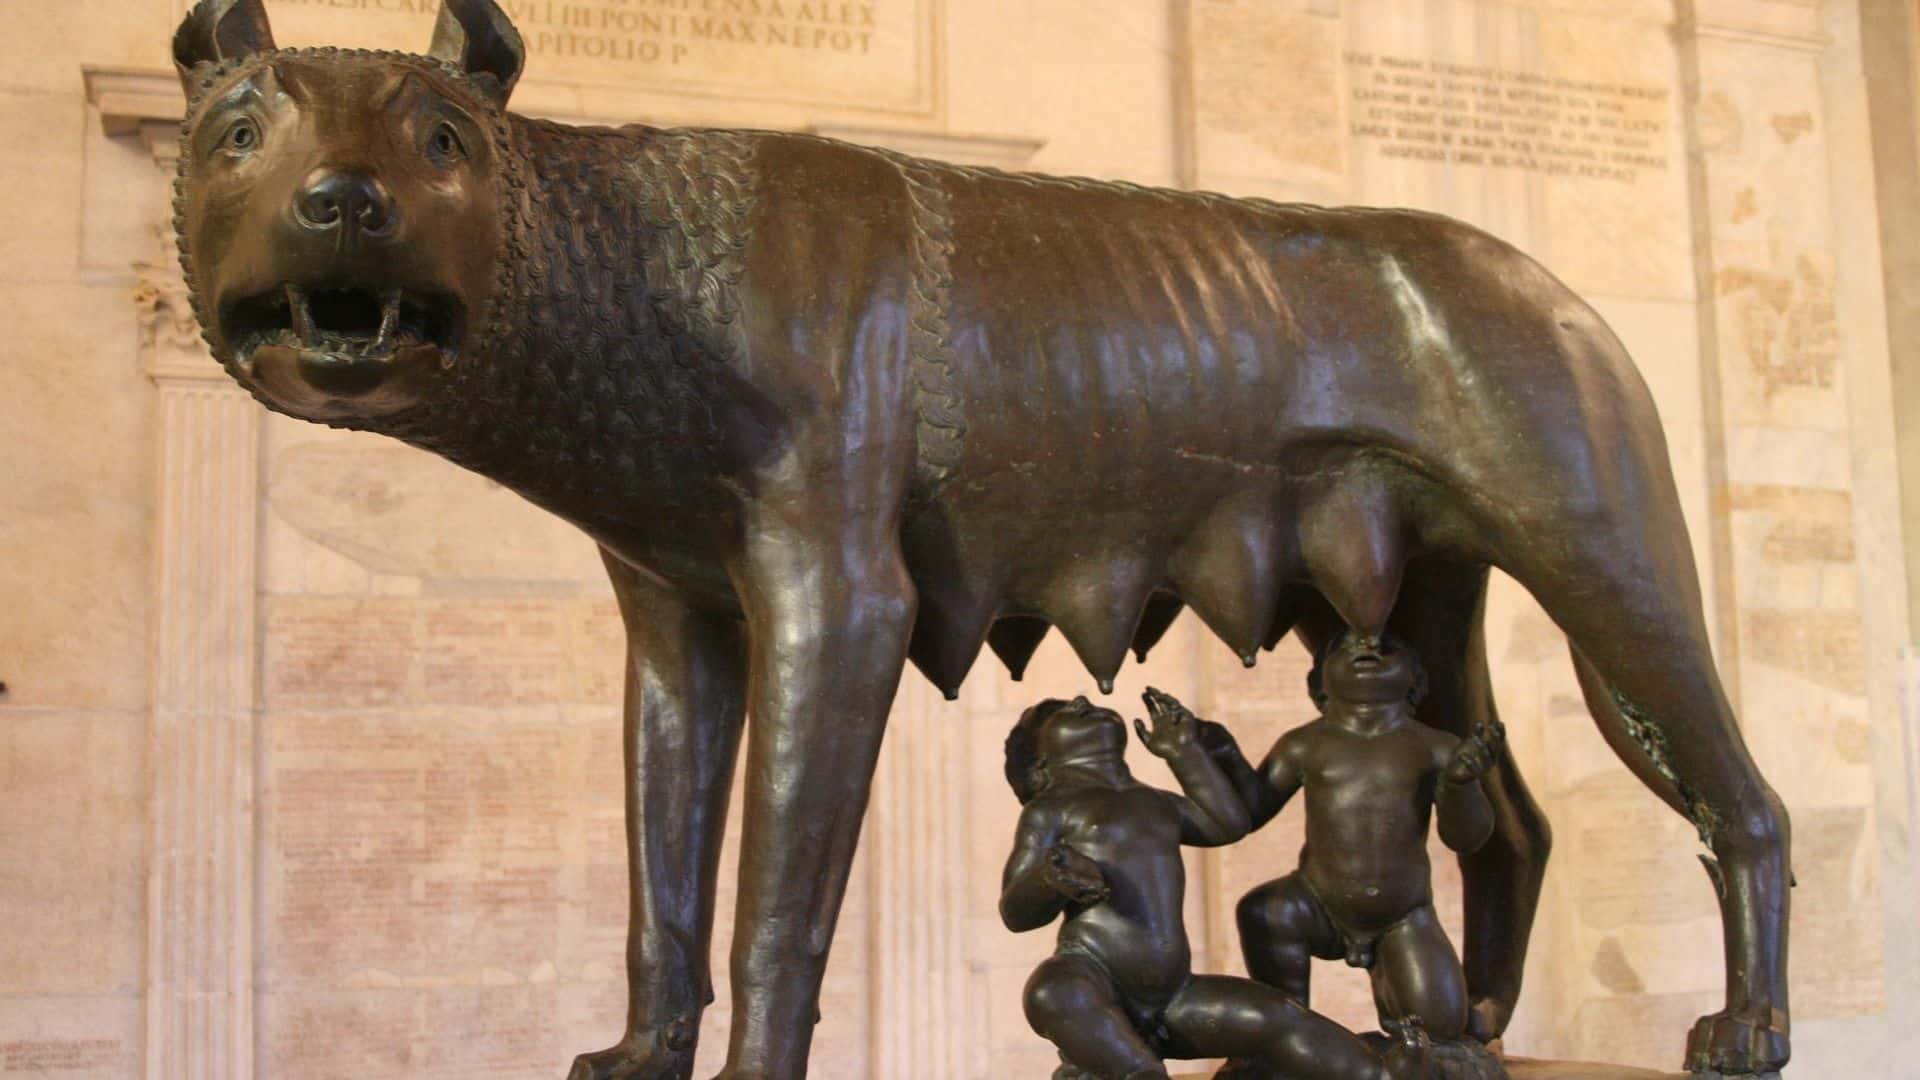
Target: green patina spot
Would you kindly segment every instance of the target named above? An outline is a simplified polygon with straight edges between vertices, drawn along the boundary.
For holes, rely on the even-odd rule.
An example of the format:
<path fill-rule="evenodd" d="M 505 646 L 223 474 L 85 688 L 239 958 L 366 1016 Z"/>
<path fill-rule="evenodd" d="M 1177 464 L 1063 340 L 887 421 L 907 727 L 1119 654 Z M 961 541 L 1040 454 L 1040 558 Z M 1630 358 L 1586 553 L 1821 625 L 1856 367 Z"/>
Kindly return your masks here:
<path fill-rule="evenodd" d="M 1658 773 L 1674 785 L 1687 809 L 1686 816 L 1695 824 L 1703 844 L 1711 848 L 1721 824 L 1720 815 L 1712 806 L 1677 775 L 1670 762 L 1668 735 L 1637 705 L 1617 690 L 1612 690 L 1612 698 L 1625 723 L 1627 734 L 1646 754 Z"/>

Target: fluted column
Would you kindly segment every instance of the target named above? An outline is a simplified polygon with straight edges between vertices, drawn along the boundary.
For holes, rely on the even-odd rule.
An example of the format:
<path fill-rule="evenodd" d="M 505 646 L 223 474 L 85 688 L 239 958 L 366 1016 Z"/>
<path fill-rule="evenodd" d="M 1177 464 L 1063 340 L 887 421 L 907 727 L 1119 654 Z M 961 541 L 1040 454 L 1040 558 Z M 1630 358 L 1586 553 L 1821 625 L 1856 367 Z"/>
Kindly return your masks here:
<path fill-rule="evenodd" d="M 968 952 L 966 941 L 968 853 L 966 739 L 975 736 L 957 706 L 942 707 L 938 691 L 918 675 L 909 673 L 898 695 L 876 777 L 867 831 L 872 884 L 871 947 L 873 1071 L 876 1080 L 962 1080 L 977 1074 L 972 1058 L 977 1050 L 968 1015 Z"/>
<path fill-rule="evenodd" d="M 169 230 L 161 239 L 162 257 L 142 270 L 135 300 L 142 310 L 143 364 L 159 390 L 152 651 L 151 804 L 146 1080 L 250 1080 L 253 1074 L 254 671 L 256 532 L 259 477 L 259 409 L 209 358 L 189 309 Z M 171 176 L 170 141 L 155 137 L 156 160 Z"/>

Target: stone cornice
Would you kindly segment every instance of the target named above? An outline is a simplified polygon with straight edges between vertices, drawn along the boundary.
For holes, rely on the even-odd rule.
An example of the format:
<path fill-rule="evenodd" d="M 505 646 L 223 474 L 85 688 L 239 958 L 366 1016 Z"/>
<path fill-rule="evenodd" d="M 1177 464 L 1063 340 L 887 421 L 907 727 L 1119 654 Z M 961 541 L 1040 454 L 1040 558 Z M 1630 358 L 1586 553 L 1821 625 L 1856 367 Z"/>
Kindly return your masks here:
<path fill-rule="evenodd" d="M 1693 0 L 1678 7 L 1678 26 L 1683 34 L 1689 33 L 1701 38 L 1726 40 L 1755 46 L 1819 53 L 1833 42 L 1824 25 L 1819 0 Z"/>
<path fill-rule="evenodd" d="M 170 162 L 177 153 L 177 126 L 186 108 L 177 78 L 172 72 L 138 68 L 86 66 L 82 70 L 88 100 L 98 111 L 104 133 L 118 137 L 139 136 L 158 159 Z M 980 134 L 957 134 L 921 129 L 822 123 L 808 127 L 814 133 L 957 163 L 1013 169 L 1024 168 L 1044 144 L 1043 140 L 1016 136 Z M 577 124 L 615 124 L 632 122 L 635 117 L 551 115 L 548 119 Z"/>

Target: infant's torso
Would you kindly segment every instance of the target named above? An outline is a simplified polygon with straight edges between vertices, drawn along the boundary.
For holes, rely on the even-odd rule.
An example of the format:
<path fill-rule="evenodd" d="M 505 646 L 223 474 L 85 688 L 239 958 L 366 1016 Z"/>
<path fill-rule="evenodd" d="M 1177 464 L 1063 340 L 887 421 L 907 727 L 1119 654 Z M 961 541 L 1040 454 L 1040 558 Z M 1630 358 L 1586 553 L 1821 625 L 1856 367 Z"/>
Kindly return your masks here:
<path fill-rule="evenodd" d="M 1178 810 L 1167 794 L 1141 784 L 1117 789 L 1083 788 L 1064 795 L 1061 841 L 1099 864 L 1111 892 L 1104 902 L 1071 914 L 1062 926 L 1060 943 L 1093 954 L 1114 976 L 1128 995 L 1146 997 L 1169 995 L 1191 974 L 1191 954 L 1183 923 L 1184 871 L 1180 849 L 1181 830 Z"/>
<path fill-rule="evenodd" d="M 1372 736 L 1359 735 L 1322 721 L 1307 746 L 1303 773 L 1309 847 L 1302 866 L 1308 882 L 1338 921 L 1356 930 L 1382 930 L 1431 901 L 1431 869 L 1427 851 L 1434 796 L 1439 770 L 1430 734 L 1411 725 Z"/>

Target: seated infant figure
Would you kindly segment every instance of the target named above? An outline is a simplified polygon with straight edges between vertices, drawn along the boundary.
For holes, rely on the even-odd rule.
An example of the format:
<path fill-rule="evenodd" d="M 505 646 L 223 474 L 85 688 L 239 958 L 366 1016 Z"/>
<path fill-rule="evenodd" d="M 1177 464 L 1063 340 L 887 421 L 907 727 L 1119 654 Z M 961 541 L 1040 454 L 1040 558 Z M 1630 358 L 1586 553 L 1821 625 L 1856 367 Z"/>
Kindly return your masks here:
<path fill-rule="evenodd" d="M 1024 713 L 1007 742 L 1006 775 L 1023 805 L 1014 851 L 1005 870 L 1000 910 L 1007 927 L 1021 933 L 1062 920 L 1056 953 L 1033 972 L 1024 999 L 1029 1020 L 1062 1054 L 1062 1076 L 1125 1080 L 1168 1077 L 1162 1060 L 1239 1056 L 1290 1075 L 1359 1080 L 1412 1080 L 1427 1077 L 1427 1041 L 1417 1024 L 1405 1026 L 1384 1057 L 1348 1031 L 1269 986 L 1245 979 L 1194 975 L 1182 915 L 1185 882 L 1180 847 L 1230 844 L 1248 828 L 1244 803 L 1218 765 L 1198 743 L 1199 722 L 1172 698 L 1151 690 L 1146 696 L 1153 727 L 1134 721 L 1143 743 L 1170 764 L 1185 796 L 1140 784 L 1123 762 L 1128 734 L 1118 715 L 1083 699 L 1043 702 Z"/>
<path fill-rule="evenodd" d="M 1436 811 L 1442 841 L 1457 852 L 1472 853 L 1488 840 L 1495 822 L 1479 779 L 1499 757 L 1505 732 L 1495 723 L 1461 738 L 1422 724 L 1414 715 L 1425 683 L 1417 657 L 1393 641 L 1375 641 L 1350 633 L 1322 653 L 1309 683 L 1322 717 L 1283 735 L 1256 773 L 1229 747 L 1215 746 L 1244 797 L 1252 828 L 1265 824 L 1298 792 L 1305 791 L 1307 838 L 1297 871 L 1251 892 L 1239 905 L 1238 923 L 1249 972 L 1301 1004 L 1308 1003 L 1311 960 L 1340 959 L 1369 972 L 1382 1026 L 1390 1032 L 1416 1018 L 1437 1044 L 1459 1043 L 1468 1030 L 1468 999 L 1462 967 L 1434 911 L 1427 837 Z M 1208 741 L 1225 738 L 1223 730 L 1209 724 Z"/>

